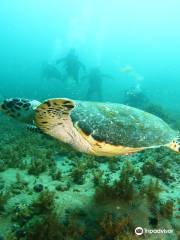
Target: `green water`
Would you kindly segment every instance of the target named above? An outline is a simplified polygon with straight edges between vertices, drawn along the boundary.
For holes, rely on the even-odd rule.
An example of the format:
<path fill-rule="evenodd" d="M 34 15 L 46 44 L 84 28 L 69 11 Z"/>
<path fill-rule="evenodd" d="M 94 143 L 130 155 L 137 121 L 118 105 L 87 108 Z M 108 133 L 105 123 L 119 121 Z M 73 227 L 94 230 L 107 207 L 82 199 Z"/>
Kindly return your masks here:
<path fill-rule="evenodd" d="M 69 98 L 78 100 L 122 103 L 144 110 L 160 117 L 174 129 L 180 131 L 180 111 L 179 107 L 180 97 L 180 13 L 180 1 L 175 0 L 43 0 L 0 0 L 0 102 L 8 98 L 23 98 L 41 101 L 50 98 Z M 137 226 L 146 229 L 168 229 L 174 233 L 163 234 L 150 233 L 144 233 L 143 239 L 178 240 L 179 220 L 179 173 L 180 155 L 166 148 L 151 149 L 140 153 L 109 158 L 92 156 L 77 152 L 70 147 L 42 133 L 27 131 L 26 126 L 7 116 L 0 114 L 0 240 L 130 240 L 141 239 L 133 232 Z"/>

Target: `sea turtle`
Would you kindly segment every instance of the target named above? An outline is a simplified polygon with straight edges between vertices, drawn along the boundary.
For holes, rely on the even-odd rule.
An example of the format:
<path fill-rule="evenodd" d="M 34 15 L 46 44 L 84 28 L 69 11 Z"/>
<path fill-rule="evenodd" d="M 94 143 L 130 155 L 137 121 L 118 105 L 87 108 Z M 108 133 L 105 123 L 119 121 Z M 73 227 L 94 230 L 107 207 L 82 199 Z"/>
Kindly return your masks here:
<path fill-rule="evenodd" d="M 175 151 L 180 153 L 180 140 L 178 137 L 178 132 L 174 130 L 166 123 L 158 117 L 142 110 L 121 104 L 79 101 L 63 98 L 58 98 L 54 99 L 49 99 L 41 103 L 35 100 L 17 99 L 6 99 L 1 105 L 1 110 L 10 116 L 24 122 L 33 124 L 44 133 L 70 145 L 78 151 L 99 156 L 113 156 L 127 154 L 137 152 L 149 148 L 155 148 L 163 146 L 167 147 Z"/>

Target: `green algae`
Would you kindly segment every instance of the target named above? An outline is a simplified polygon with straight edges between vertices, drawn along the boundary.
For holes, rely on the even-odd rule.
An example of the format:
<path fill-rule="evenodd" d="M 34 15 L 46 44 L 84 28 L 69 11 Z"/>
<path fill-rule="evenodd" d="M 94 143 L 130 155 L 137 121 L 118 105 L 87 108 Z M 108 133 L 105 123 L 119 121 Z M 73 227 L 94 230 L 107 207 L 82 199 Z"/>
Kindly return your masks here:
<path fill-rule="evenodd" d="M 177 169 L 180 159 L 178 155 L 169 150 L 161 149 L 144 151 L 143 153 L 115 158 L 101 158 L 78 154 L 74 151 L 45 136 L 30 134 L 25 135 L 25 130 L 17 131 L 15 128 L 11 130 L 15 137 L 12 143 L 12 136 L 8 135 L 1 129 L 5 143 L 2 147 L 1 158 L 5 164 L 1 171 L 1 175 L 10 168 L 22 171 L 29 176 L 36 182 L 41 182 L 41 175 L 45 174 L 50 177 L 51 186 L 45 184 L 44 191 L 40 193 L 33 193 L 32 186 L 22 177 L 26 176 L 22 174 L 16 174 L 14 183 L 4 188 L 2 195 L 2 210 L 6 212 L 7 207 L 10 220 L 6 239 L 22 240 L 41 239 L 53 240 L 58 239 L 67 240 L 71 239 L 83 240 L 102 239 L 100 240 L 113 239 L 137 239 L 134 235 L 134 227 L 141 223 L 145 227 L 150 228 L 149 219 L 151 217 L 157 218 L 160 224 L 167 220 L 169 226 L 177 229 L 172 225 L 176 215 L 176 198 L 172 203 L 171 199 L 162 200 L 161 193 L 166 193 L 167 189 L 173 182 L 177 180 Z M 73 203 L 72 198 L 76 198 L 85 194 L 86 190 L 92 198 L 88 206 L 78 209 L 73 207 Z M 71 184 L 64 193 L 60 190 L 56 190 L 55 186 L 59 184 L 63 184 L 67 181 L 71 181 L 76 184 Z M 24 204 L 19 196 L 25 193 L 31 199 L 30 203 Z M 19 198 L 19 205 L 13 208 L 8 204 L 12 201 L 13 197 Z M 63 165 L 59 165 L 62 160 L 62 156 L 66 156 L 65 161 L 69 167 L 63 170 Z M 63 201 L 68 201 L 68 196 L 72 196 L 64 212 L 61 210 L 64 208 Z M 15 155 L 14 161 L 11 159 L 13 154 L 8 154 L 10 150 L 19 152 Z M 65 200 L 61 201 L 63 194 L 67 194 Z M 156 170 L 157 167 L 163 171 L 159 174 Z M 32 167 L 33 161 L 39 162 Z M 84 192 L 82 191 L 85 186 L 88 186 Z M 21 149 L 16 145 L 21 144 Z M 12 226 L 16 226 L 13 230 L 12 231 Z"/>

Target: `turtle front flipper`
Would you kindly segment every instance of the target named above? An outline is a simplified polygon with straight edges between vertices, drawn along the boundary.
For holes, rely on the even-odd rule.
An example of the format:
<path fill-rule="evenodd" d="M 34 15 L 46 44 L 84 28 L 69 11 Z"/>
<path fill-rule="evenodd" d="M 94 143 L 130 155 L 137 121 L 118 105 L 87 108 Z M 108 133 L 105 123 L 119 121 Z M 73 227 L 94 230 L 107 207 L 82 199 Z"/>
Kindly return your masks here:
<path fill-rule="evenodd" d="M 36 107 L 41 103 L 35 100 L 31 100 L 19 98 L 11 98 L 9 99 L 5 99 L 0 105 L 0 111 L 4 113 L 4 114 L 17 120 L 21 122 L 28 123 L 32 123 L 34 119 L 34 111 Z"/>
<path fill-rule="evenodd" d="M 69 99 L 65 99 L 59 98 L 61 99 L 51 99 L 46 101 L 42 104 L 36 109 L 35 118 L 35 125 L 45 133 L 61 141 L 70 145 L 75 149 L 81 152 L 91 153 L 91 146 L 83 137 L 74 126 L 71 117 L 71 112 L 75 107 L 76 106 L 75 102 Z"/>
<path fill-rule="evenodd" d="M 75 107 L 75 103 L 71 100 L 62 98 L 58 99 L 50 99 L 46 101 L 37 107 L 35 115 L 35 125 L 45 133 L 64 142 L 70 142 L 67 140 L 69 140 L 71 133 L 69 132 L 72 127 L 72 123 L 69 116 L 71 110 Z"/>

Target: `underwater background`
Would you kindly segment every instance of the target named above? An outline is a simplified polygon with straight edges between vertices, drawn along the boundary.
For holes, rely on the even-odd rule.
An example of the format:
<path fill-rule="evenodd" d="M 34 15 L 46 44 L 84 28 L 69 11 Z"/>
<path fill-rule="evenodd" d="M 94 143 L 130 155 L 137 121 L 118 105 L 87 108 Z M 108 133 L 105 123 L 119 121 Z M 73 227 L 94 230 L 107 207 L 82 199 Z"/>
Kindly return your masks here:
<path fill-rule="evenodd" d="M 160 117 L 175 130 L 180 131 L 180 110 L 179 106 L 180 98 L 180 17 L 179 13 L 180 5 L 179 0 L 125 0 L 12 0 L 1 0 L 0 8 L 0 101 L 9 98 L 21 98 L 34 99 L 41 101 L 49 98 L 62 97 L 82 100 L 123 103 L 147 111 Z M 149 150 L 134 154 L 117 157 L 96 157 L 79 153 L 64 144 L 42 134 L 28 131 L 25 125 L 0 114 L 0 239 L 15 240 L 29 240 L 33 239 L 56 240 L 113 240 L 156 239 L 179 239 L 180 235 L 179 214 L 180 205 L 179 173 L 180 155 L 167 149 L 162 148 Z M 137 226 L 146 229 L 161 229 L 172 230 L 171 233 L 144 233 L 140 236 L 136 235 L 134 231 Z"/>

